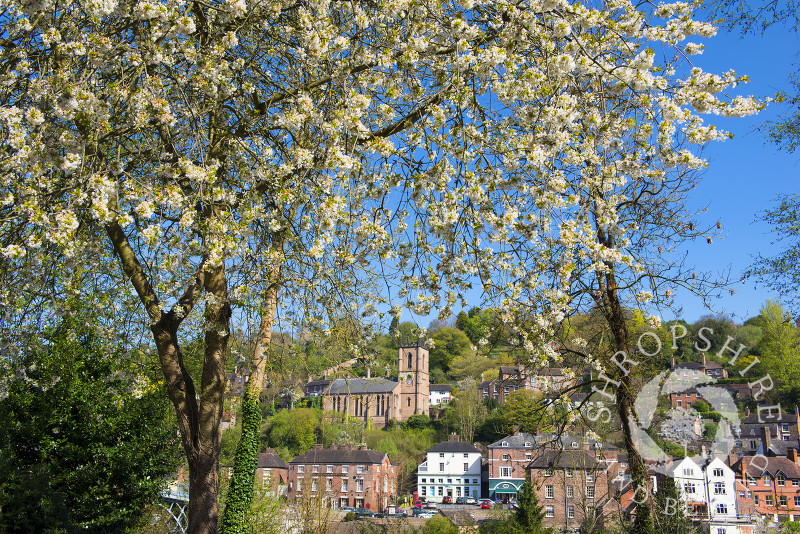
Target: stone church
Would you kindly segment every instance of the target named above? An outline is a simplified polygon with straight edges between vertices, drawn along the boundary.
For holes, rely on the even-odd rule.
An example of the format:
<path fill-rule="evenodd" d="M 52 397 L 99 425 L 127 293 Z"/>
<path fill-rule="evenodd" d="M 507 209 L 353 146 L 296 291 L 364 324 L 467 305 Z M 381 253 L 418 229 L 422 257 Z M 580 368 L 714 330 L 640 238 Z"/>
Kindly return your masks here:
<path fill-rule="evenodd" d="M 417 340 L 414 344 L 400 342 L 398 376 L 396 380 L 387 378 L 339 378 L 330 383 L 323 393 L 323 409 L 348 415 L 349 417 L 360 418 L 378 428 L 384 427 L 389 419 L 404 421 L 414 414 L 428 415 L 429 399 L 429 352 Z"/>

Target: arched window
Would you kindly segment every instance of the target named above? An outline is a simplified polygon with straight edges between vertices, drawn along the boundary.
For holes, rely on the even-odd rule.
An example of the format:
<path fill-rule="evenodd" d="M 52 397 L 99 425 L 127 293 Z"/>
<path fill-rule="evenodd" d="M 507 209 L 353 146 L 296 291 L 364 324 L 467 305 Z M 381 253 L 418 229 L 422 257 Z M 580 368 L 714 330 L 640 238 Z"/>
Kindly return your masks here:
<path fill-rule="evenodd" d="M 409 397 L 407 400 L 407 406 L 410 407 L 411 403 L 411 401 Z"/>
<path fill-rule="evenodd" d="M 413 353 L 409 352 L 407 354 L 407 366 L 410 370 L 412 367 L 412 354 Z"/>

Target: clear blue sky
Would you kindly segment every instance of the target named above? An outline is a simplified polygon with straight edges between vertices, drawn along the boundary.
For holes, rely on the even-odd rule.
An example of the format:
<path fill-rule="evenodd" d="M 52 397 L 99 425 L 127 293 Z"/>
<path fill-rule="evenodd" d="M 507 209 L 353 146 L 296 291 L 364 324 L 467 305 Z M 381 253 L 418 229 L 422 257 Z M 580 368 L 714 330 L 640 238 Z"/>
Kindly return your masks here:
<path fill-rule="evenodd" d="M 709 205 L 708 221 L 721 220 L 725 237 L 710 246 L 704 242 L 689 246 L 689 264 L 695 265 L 699 271 L 717 271 L 731 266 L 733 277 L 738 278 L 758 252 L 768 255 L 780 249 L 770 245 L 774 238 L 766 224 L 756 221 L 756 213 L 771 206 L 777 194 L 800 191 L 800 152 L 790 154 L 765 143 L 761 133 L 752 130 L 763 121 L 776 118 L 787 107 L 775 104 L 753 118 L 725 120 L 709 116 L 708 121 L 718 124 L 735 135 L 734 139 L 709 145 L 704 153 L 711 164 L 702 177 L 695 199 L 699 205 Z M 720 31 L 716 37 L 706 40 L 704 54 L 693 58 L 694 64 L 709 72 L 720 73 L 730 69 L 750 77 L 751 82 L 738 88 L 741 94 L 770 96 L 781 90 L 789 90 L 789 74 L 797 71 L 800 47 L 798 34 L 782 27 L 772 27 L 763 35 L 742 35 Z M 780 296 L 750 281 L 736 286 L 734 296 L 726 294 L 714 304 L 715 310 L 733 314 L 741 319 L 756 315 L 767 298 L 780 300 Z M 698 299 L 679 294 L 678 301 L 683 307 L 682 317 L 690 322 L 709 312 Z"/>

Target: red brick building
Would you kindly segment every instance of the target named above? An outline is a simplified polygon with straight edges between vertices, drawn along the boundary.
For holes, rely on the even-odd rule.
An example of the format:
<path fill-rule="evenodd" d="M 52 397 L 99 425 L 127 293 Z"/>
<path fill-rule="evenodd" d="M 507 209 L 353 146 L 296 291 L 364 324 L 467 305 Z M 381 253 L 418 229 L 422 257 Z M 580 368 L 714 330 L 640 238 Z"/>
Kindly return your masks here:
<path fill-rule="evenodd" d="M 737 505 L 740 513 L 755 513 L 768 520 L 776 521 L 791 520 L 800 520 L 800 466 L 797 449 L 790 449 L 787 457 L 744 456 L 736 460 L 732 466 L 737 478 Z"/>
<path fill-rule="evenodd" d="M 334 445 L 329 449 L 323 449 L 321 445 L 316 445 L 314 449 L 308 451 L 289 461 L 288 480 L 288 498 L 290 502 L 304 495 L 320 498 L 330 506 L 335 508 L 348 507 L 361 507 L 379 511 L 390 504 L 394 504 L 396 499 L 396 479 L 400 469 L 392 463 L 387 454 L 379 451 L 364 449 L 354 449 L 349 446 L 338 448 Z"/>
<path fill-rule="evenodd" d="M 618 473 L 619 465 L 618 461 L 606 460 L 599 450 L 588 450 L 584 447 L 579 449 L 545 450 L 529 464 L 530 480 L 537 492 L 537 496 L 545 514 L 544 521 L 545 526 L 563 530 L 571 530 L 582 528 L 593 530 L 602 529 L 606 522 L 613 519 L 613 514 L 619 510 L 619 506 L 614 499 L 615 491 L 613 482 Z"/>
<path fill-rule="evenodd" d="M 273 449 L 269 448 L 264 452 L 258 454 L 256 474 L 256 481 L 261 481 L 263 487 L 269 486 L 270 491 L 273 495 L 280 496 L 284 496 L 288 485 L 288 466 L 275 454 Z"/>

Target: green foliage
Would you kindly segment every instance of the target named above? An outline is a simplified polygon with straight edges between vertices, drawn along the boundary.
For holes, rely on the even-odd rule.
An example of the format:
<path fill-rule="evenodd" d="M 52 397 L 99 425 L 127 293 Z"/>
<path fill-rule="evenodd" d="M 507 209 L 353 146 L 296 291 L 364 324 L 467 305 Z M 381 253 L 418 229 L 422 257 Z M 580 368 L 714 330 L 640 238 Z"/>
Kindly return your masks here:
<path fill-rule="evenodd" d="M 356 520 L 356 515 L 354 512 L 350 511 L 345 514 L 345 515 L 343 519 L 344 522 L 351 522 Z"/>
<path fill-rule="evenodd" d="M 696 533 L 697 531 L 686 517 L 684 509 L 684 504 L 678 492 L 674 478 L 663 475 L 658 475 L 657 480 L 657 484 L 658 490 L 655 494 L 654 510 L 656 512 L 653 517 L 655 530 L 659 532 L 673 534 L 685 534 Z"/>
<path fill-rule="evenodd" d="M 763 368 L 770 375 L 777 385 L 780 392 L 786 394 L 790 393 L 800 385 L 800 335 L 792 319 L 778 301 L 767 301 L 760 313 L 762 322 L 763 336 L 759 343 L 758 348 Z"/>
<path fill-rule="evenodd" d="M 451 520 L 444 516 L 440 515 L 437 515 L 427 520 L 420 530 L 420 534 L 458 534 L 459 530 L 457 526 L 453 524 Z"/>
<path fill-rule="evenodd" d="M 470 351 L 469 353 L 458 356 L 451 361 L 450 366 L 450 376 L 457 380 L 461 380 L 466 378 L 470 378 L 476 380 L 480 380 L 481 374 L 497 365 L 489 358 Z"/>
<path fill-rule="evenodd" d="M 702 414 L 708 413 L 710 411 L 710 407 L 707 402 L 701 399 L 698 399 L 692 406 L 695 410 L 696 411 Z"/>
<path fill-rule="evenodd" d="M 471 349 L 472 343 L 465 333 L 458 329 L 449 327 L 445 327 L 432 333 L 431 337 L 434 341 L 434 346 L 429 350 L 430 358 L 430 368 L 439 368 L 446 372 L 450 369 L 451 362 L 456 358 L 468 356 L 474 352 Z"/>
<path fill-rule="evenodd" d="M 422 429 L 430 427 L 431 421 L 429 416 L 420 414 L 416 414 L 410 416 L 407 420 L 401 423 L 401 426 L 405 429 Z"/>
<path fill-rule="evenodd" d="M 713 440 L 715 437 L 718 430 L 718 425 L 714 423 L 706 423 L 704 426 L 703 438 L 707 440 Z"/>
<path fill-rule="evenodd" d="M 104 345 L 105 337 L 95 332 L 91 315 L 74 312 L 57 326 L 42 333 L 12 374 L 5 368 L 7 396 L 0 401 L 0 418 L 3 422 L 0 445 L 0 532 L 27 533 L 90 533 L 127 532 L 136 522 L 144 509 L 156 500 L 165 480 L 175 470 L 179 453 L 174 426 L 160 385 L 136 374 L 121 347 Z"/>
<path fill-rule="evenodd" d="M 250 398 L 250 391 L 248 387 L 241 405 L 242 426 L 241 437 L 236 452 L 236 456 L 230 483 L 225 501 L 225 508 L 222 520 L 222 533 L 227 534 L 245 534 L 246 519 L 253 499 L 255 471 L 257 467 L 259 444 L 259 434 L 261 419 L 261 410 L 257 399 Z"/>
<path fill-rule="evenodd" d="M 263 436 L 266 446 L 275 448 L 286 447 L 291 455 L 295 456 L 312 448 L 316 440 L 321 414 L 311 408 L 302 408 L 293 410 L 281 410 L 273 417 L 268 420 Z"/>
<path fill-rule="evenodd" d="M 526 481 L 521 488 L 517 495 L 517 508 L 514 516 L 514 520 L 517 526 L 516 532 L 527 534 L 538 534 L 550 532 L 550 529 L 544 528 L 543 523 L 544 513 L 538 501 L 537 495 L 529 481 Z"/>
<path fill-rule="evenodd" d="M 508 432 L 514 425 L 518 425 L 521 431 L 535 434 L 538 427 L 548 422 L 544 417 L 544 409 L 541 395 L 535 393 L 529 390 L 519 390 L 512 393 L 506 398 L 506 402 L 501 406 L 500 411 L 505 431 Z"/>

